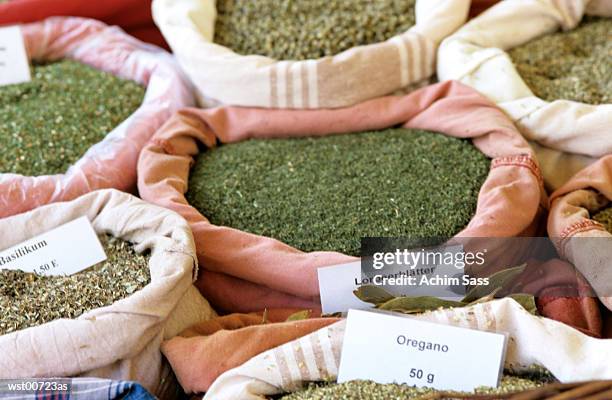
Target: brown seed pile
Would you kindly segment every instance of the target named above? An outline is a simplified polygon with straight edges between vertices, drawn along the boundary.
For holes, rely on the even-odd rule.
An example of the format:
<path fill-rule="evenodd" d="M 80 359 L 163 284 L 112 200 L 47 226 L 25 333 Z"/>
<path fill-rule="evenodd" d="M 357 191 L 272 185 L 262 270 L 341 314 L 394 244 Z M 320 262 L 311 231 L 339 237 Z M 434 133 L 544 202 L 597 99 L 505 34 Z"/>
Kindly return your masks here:
<path fill-rule="evenodd" d="M 416 23 L 414 9 L 416 0 L 266 0 L 218 0 L 214 41 L 244 55 L 262 55 L 282 60 L 295 60 L 314 59 L 339 53 L 352 47 L 384 41 L 407 30 Z"/>
<path fill-rule="evenodd" d="M 536 96 L 548 101 L 563 99 L 592 104 L 608 104 L 612 102 L 612 36 L 612 18 L 585 17 L 582 23 L 574 30 L 549 34 L 511 50 L 509 54 L 521 76 Z"/>
<path fill-rule="evenodd" d="M 129 243 L 110 236 L 99 236 L 107 255 L 107 260 L 79 273 L 70 276 L 48 277 L 11 270 L 0 270 L 0 336 L 8 333 L 43 324 L 61 318 L 74 319 L 90 310 L 107 306 L 132 294 L 146 286 L 151 280 L 148 266 L 149 256 L 137 254 Z"/>
<path fill-rule="evenodd" d="M 32 70 L 32 81 L 24 83 L 0 87 L 0 173 L 14 173 L 30 176 L 64 173 L 74 163 L 93 145 L 103 139 L 109 132 L 132 114 L 141 104 L 144 97 L 145 89 L 135 82 L 122 79 L 71 60 L 64 60 L 43 65 L 35 65 Z"/>
<path fill-rule="evenodd" d="M 593 216 L 593 219 L 598 222 L 602 224 L 608 232 L 612 233 L 612 207 L 608 207 L 600 211 Z"/>

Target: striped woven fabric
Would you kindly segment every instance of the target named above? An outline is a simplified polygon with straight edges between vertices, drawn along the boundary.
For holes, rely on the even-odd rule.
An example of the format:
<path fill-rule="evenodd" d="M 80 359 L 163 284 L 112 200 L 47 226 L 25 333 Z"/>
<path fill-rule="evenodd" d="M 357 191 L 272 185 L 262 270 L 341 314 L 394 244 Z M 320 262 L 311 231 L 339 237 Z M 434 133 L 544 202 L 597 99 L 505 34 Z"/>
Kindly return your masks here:
<path fill-rule="evenodd" d="M 510 334 L 505 363 L 506 367 L 517 369 L 535 364 L 543 366 L 562 382 L 596 379 L 612 379 L 612 366 L 609 362 L 609 355 L 612 351 L 612 342 L 587 336 L 559 322 L 531 315 L 512 299 L 501 299 L 464 308 L 448 309 L 425 313 L 414 317 L 423 321 L 493 332 L 504 332 Z M 260 354 L 241 366 L 225 373 L 216 380 L 203 399 L 227 400 L 231 399 L 256 400 L 263 396 L 295 391 L 308 381 L 334 380 L 337 376 L 346 321 L 341 321 L 304 337 Z M 557 350 L 550 352 L 551 347 Z"/>
<path fill-rule="evenodd" d="M 442 40 L 466 21 L 470 1 L 466 0 L 418 0 L 416 8 L 416 24 L 406 32 L 384 42 L 352 48 L 335 56 L 303 61 L 281 61 L 257 55 L 242 56 L 225 47 L 213 43 L 215 10 L 214 0 L 154 0 L 153 5 L 154 18 L 183 68 L 195 85 L 201 105 L 208 106 L 223 104 L 245 106 L 291 108 L 333 108 L 349 106 L 369 99 L 389 94 L 434 75 L 437 46 Z"/>

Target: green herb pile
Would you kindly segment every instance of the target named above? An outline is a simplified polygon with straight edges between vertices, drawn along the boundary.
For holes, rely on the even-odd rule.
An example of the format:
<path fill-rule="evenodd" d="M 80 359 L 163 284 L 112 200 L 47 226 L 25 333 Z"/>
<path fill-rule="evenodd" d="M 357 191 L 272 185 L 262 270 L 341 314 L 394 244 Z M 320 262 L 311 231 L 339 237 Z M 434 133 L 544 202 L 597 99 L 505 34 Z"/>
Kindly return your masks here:
<path fill-rule="evenodd" d="M 138 255 L 129 243 L 109 236 L 99 236 L 107 255 L 107 260 L 79 273 L 70 276 L 46 277 L 20 271 L 0 270 L 0 336 L 62 318 L 76 318 L 88 311 L 109 305 L 130 295 L 146 286 L 151 280 L 148 266 L 149 256 Z"/>
<path fill-rule="evenodd" d="M 421 238 L 454 236 L 467 225 L 475 213 L 478 193 L 489 171 L 490 161 L 468 141 L 419 130 L 389 129 L 382 131 L 357 133 L 315 138 L 252 140 L 226 145 L 201 153 L 197 158 L 189 180 L 188 201 L 214 224 L 228 226 L 249 232 L 275 238 L 304 251 L 329 250 L 359 255 L 361 237 L 406 237 Z"/>
<path fill-rule="evenodd" d="M 596 213 L 593 217 L 594 220 L 602 224 L 608 232 L 612 233 L 612 207 L 609 207 Z"/>
<path fill-rule="evenodd" d="M 414 400 L 427 400 L 436 390 L 428 388 L 417 388 L 412 386 L 399 384 L 380 384 L 370 381 L 351 381 L 339 384 L 335 383 L 311 383 L 300 391 L 280 397 L 283 400 L 360 400 L 364 399 L 373 400 L 387 400 L 391 399 Z M 520 377 L 511 375 L 503 375 L 499 388 L 491 388 L 483 387 L 475 390 L 473 394 L 505 394 L 530 390 L 552 382 L 553 378 L 549 375 Z M 466 393 L 454 392 L 448 392 L 449 394 L 466 395 Z"/>
<path fill-rule="evenodd" d="M 414 9 L 416 0 L 313 0 L 304 1 L 296 0 L 218 0 L 214 41 L 241 54 L 256 54 L 284 60 L 301 60 L 318 58 L 337 54 L 352 47 L 384 41 L 407 30 L 416 23 Z"/>
<path fill-rule="evenodd" d="M 74 163 L 94 144 L 103 139 L 105 135 L 133 113 L 142 104 L 145 89 L 135 82 L 124 80 L 74 61 L 63 60 L 58 62 L 33 66 L 31 82 L 0 87 L 0 161 L 0 173 L 15 173 L 30 176 L 63 173 Z"/>
<path fill-rule="evenodd" d="M 574 30 L 550 34 L 513 49 L 509 53 L 519 73 L 536 96 L 548 101 L 563 99 L 592 104 L 607 104 L 612 102 L 612 34 L 612 18 L 585 17 L 582 23 Z"/>

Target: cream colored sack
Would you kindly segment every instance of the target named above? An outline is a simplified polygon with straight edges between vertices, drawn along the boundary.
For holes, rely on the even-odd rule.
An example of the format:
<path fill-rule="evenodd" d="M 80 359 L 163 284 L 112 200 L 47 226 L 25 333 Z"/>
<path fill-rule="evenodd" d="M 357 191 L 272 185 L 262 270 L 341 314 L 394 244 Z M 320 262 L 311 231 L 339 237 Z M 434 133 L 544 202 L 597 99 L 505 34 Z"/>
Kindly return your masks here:
<path fill-rule="evenodd" d="M 612 137 L 608 134 L 612 123 L 612 104 L 592 105 L 564 100 L 548 102 L 534 96 L 516 70 L 510 58 L 504 51 L 526 43 L 540 36 L 561 29 L 573 29 L 586 14 L 612 17 L 612 0 L 503 0 L 471 21 L 443 41 L 438 51 L 437 73 L 440 80 L 455 79 L 475 88 L 497 103 L 510 116 L 526 138 L 549 148 L 589 157 L 570 157 L 566 155 L 552 154 L 548 149 L 538 153 L 538 158 L 542 165 L 545 179 L 550 189 L 556 189 L 575 173 L 589 164 L 602 155 L 612 153 Z M 570 164 L 554 162 L 560 157 L 568 160 Z"/>
<path fill-rule="evenodd" d="M 138 381 L 156 395 L 161 390 L 162 362 L 160 343 L 199 321 L 211 318 L 214 312 L 192 284 L 197 274 L 197 260 L 191 231 L 187 223 L 175 213 L 147 203 L 127 194 L 114 190 L 103 190 L 88 194 L 69 202 L 51 204 L 29 212 L 0 220 L 0 249 L 5 249 L 84 215 L 88 217 L 97 233 L 107 233 L 135 244 L 136 251 L 151 250 L 150 267 L 151 283 L 129 297 L 106 307 L 93 310 L 74 320 L 57 320 L 38 326 L 0 336 L 0 378 L 93 376 L 104 378 Z"/>
<path fill-rule="evenodd" d="M 434 74 L 436 50 L 441 40 L 453 32 L 466 21 L 470 0 L 416 0 L 416 25 L 407 31 L 384 42 L 352 48 L 332 57 L 301 61 L 280 61 L 257 55 L 243 56 L 213 42 L 216 13 L 215 0 L 153 0 L 153 17 L 183 68 L 196 86 L 200 104 L 206 107 L 221 104 L 247 106 L 285 108 L 332 108 L 349 106 L 369 99 L 386 95 L 428 78 Z"/>
<path fill-rule="evenodd" d="M 535 364 L 547 367 L 561 382 L 597 379 L 612 379 L 612 340 L 595 339 L 556 321 L 531 315 L 512 299 L 502 299 L 469 307 L 435 311 L 412 317 L 419 320 L 493 332 L 506 332 L 510 335 L 504 366 L 519 369 Z M 209 400 L 262 400 L 267 396 L 297 390 L 303 382 L 336 379 L 339 365 L 346 321 L 341 321 L 294 341 L 265 352 L 253 358 L 241 366 L 226 372 L 215 381 L 203 399 Z"/>

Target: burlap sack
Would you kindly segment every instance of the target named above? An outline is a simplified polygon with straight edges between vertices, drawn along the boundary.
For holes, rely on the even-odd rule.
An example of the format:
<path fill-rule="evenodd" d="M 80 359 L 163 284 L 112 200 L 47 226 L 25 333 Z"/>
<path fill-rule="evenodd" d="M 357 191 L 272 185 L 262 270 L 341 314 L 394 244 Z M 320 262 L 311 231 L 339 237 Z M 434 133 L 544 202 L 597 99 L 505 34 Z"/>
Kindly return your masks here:
<path fill-rule="evenodd" d="M 405 127 L 438 131 L 454 137 L 471 138 L 478 149 L 493 159 L 489 175 L 480 191 L 476 214 L 459 236 L 470 238 L 487 237 L 538 236 L 541 218 L 547 204 L 538 167 L 530 148 L 508 119 L 491 103 L 472 89 L 455 82 L 447 82 L 425 88 L 406 96 L 378 98 L 347 108 L 331 110 L 293 110 L 225 107 L 206 110 L 189 109 L 180 111 L 160 129 L 141 154 L 139 162 L 139 191 L 144 199 L 176 211 L 188 220 L 193 230 L 200 263 L 205 270 L 197 285 L 216 308 L 236 312 L 247 312 L 270 308 L 319 308 L 317 267 L 348 263 L 357 259 L 335 252 L 317 252 L 305 253 L 276 240 L 212 224 L 185 200 L 191 163 L 200 150 L 198 145 L 215 146 L 216 142 L 229 143 L 252 138 L 296 137 L 309 135 L 322 136 L 337 133 L 381 129 L 400 124 Z M 505 266 L 514 265 L 512 259 L 521 255 L 500 249 L 499 257 L 509 257 Z M 488 249 L 491 260 L 494 249 Z"/>
<path fill-rule="evenodd" d="M 589 282 L 604 304 L 612 311 L 612 234 L 606 231 L 602 225 L 591 219 L 592 215 L 598 211 L 611 205 L 612 197 L 612 155 L 608 155 L 577 174 L 562 187 L 553 193 L 550 213 L 548 219 L 548 232 L 556 246 L 559 253 L 576 267 Z"/>
<path fill-rule="evenodd" d="M 391 93 L 428 78 L 435 73 L 435 51 L 441 40 L 450 34 L 465 22 L 470 4 L 469 0 L 418 0 L 416 8 L 416 25 L 404 33 L 381 43 L 352 48 L 335 56 L 303 61 L 280 61 L 258 55 L 242 56 L 225 47 L 213 43 L 216 12 L 214 0 L 154 0 L 153 5 L 153 17 L 183 68 L 196 86 L 199 101 L 202 106 L 211 106 L 220 104 L 280 108 L 327 108 L 342 107 Z"/>
<path fill-rule="evenodd" d="M 531 315 L 512 299 L 502 299 L 465 308 L 435 311 L 413 317 L 419 320 L 486 331 L 510 334 L 505 362 L 505 367 L 520 369 L 536 364 L 546 367 L 562 382 L 570 382 L 612 378 L 612 340 L 594 339 L 555 321 Z M 242 365 L 221 375 L 206 393 L 204 399 L 224 400 L 228 399 L 260 400 L 272 395 L 297 390 L 303 382 L 333 379 L 337 377 L 346 322 L 341 321 L 299 339 L 260 354 Z"/>
<path fill-rule="evenodd" d="M 131 79 L 147 87 L 144 103 L 127 119 L 113 130 L 100 142 L 94 146 L 64 174 L 32 177 L 0 172 L 0 218 L 27 211 L 48 203 L 70 200 L 95 189 L 112 188 L 126 191 L 134 189 L 136 182 L 136 165 L 139 152 L 150 137 L 171 115 L 176 109 L 194 104 L 191 88 L 183 76 L 178 66 L 169 54 L 154 46 L 145 44 L 129 36 L 118 28 L 107 26 L 100 22 L 88 19 L 55 17 L 36 23 L 21 25 L 29 58 L 38 61 L 51 61 L 66 58 L 75 60 L 126 79 Z"/>
<path fill-rule="evenodd" d="M 213 317 L 215 313 L 192 285 L 197 273 L 197 262 L 192 234 L 186 221 L 173 212 L 146 203 L 130 195 L 114 190 L 103 190 L 84 195 L 76 200 L 48 205 L 29 212 L 0 220 L 0 249 L 5 249 L 84 215 L 90 219 L 97 233 L 107 233 L 135 244 L 136 251 L 150 250 L 151 283 L 131 296 L 106 307 L 93 310 L 74 320 L 62 319 L 20 331 L 0 336 L 0 378 L 53 377 L 86 376 L 137 381 L 153 393 L 159 394 L 162 384 L 162 356 L 160 347 L 163 340 L 171 338 L 195 323 Z"/>
<path fill-rule="evenodd" d="M 507 0 L 499 3 L 465 25 L 442 42 L 438 51 L 437 73 L 440 80 L 455 79 L 475 88 L 497 103 L 510 117 L 527 139 L 535 141 L 546 147 L 574 154 L 578 154 L 596 158 L 612 152 L 612 140 L 609 135 L 609 128 L 612 124 L 612 105 L 608 104 L 596 106 L 564 100 L 548 102 L 536 97 L 521 78 L 508 55 L 504 51 L 523 44 L 540 36 L 561 29 L 573 29 L 585 14 L 612 16 L 612 1 L 606 0 Z M 570 164 L 556 163 L 545 169 L 548 153 L 540 159 L 548 186 L 554 190 L 564 183 L 563 179 L 596 160 L 580 158 L 571 159 Z"/>

